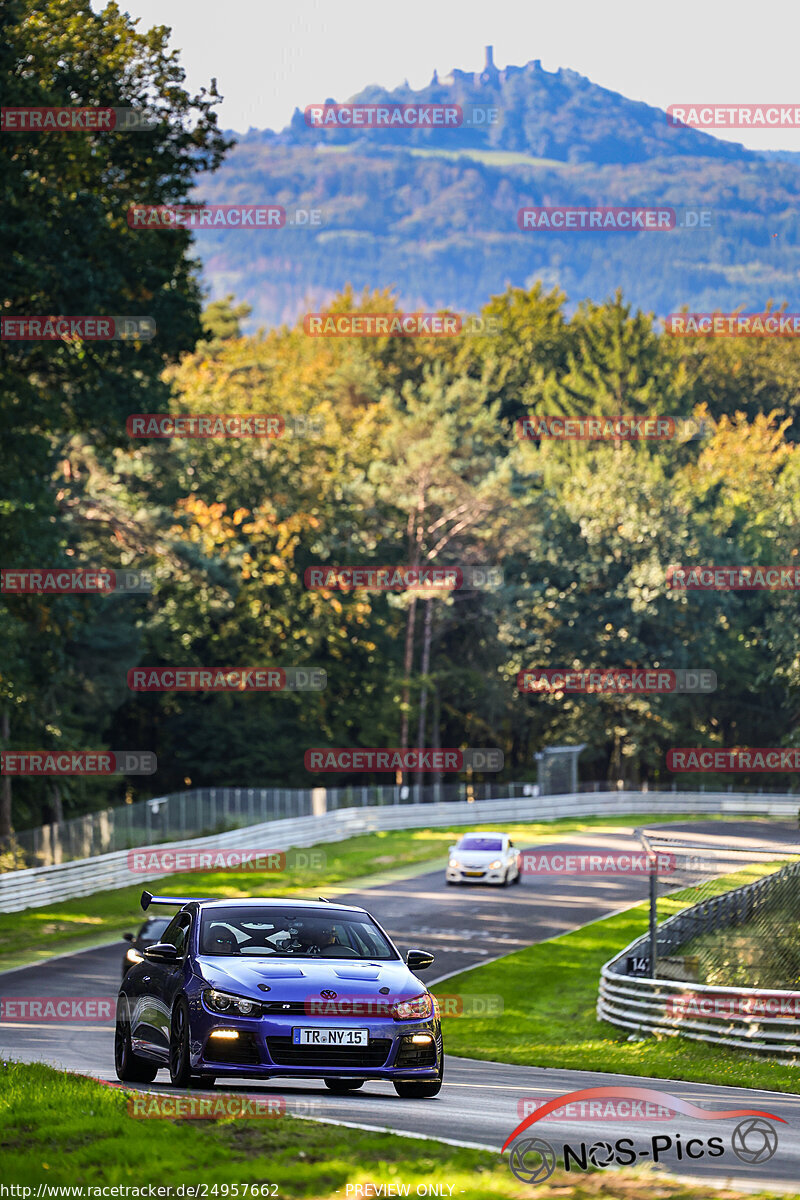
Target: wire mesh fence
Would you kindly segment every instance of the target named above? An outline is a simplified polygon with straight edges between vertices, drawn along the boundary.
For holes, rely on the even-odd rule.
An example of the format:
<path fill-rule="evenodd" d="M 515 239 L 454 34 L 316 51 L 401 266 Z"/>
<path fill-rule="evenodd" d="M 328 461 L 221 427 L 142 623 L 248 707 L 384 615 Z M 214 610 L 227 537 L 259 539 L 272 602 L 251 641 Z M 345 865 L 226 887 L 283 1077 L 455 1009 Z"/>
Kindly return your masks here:
<path fill-rule="evenodd" d="M 441 782 L 424 785 L 356 785 L 325 789 L 269 788 L 205 788 L 157 797 L 14 833 L 11 837 L 0 838 L 0 872 L 72 861 L 115 851 L 189 839 L 280 819 L 306 816 L 314 813 L 313 792 L 323 793 L 326 812 L 342 808 L 522 798 L 564 794 L 573 774 L 576 747 L 569 747 L 570 756 L 552 757 L 559 769 L 545 775 L 540 784 L 529 782 Z M 675 783 L 664 786 L 605 780 L 577 782 L 572 794 L 629 792 L 650 793 L 675 793 Z M 760 788 L 747 795 L 791 797 L 794 793 Z M 682 793 L 707 791 L 703 785 L 692 787 L 688 781 L 679 788 Z M 734 795 L 738 790 L 728 786 L 727 792 Z"/>
<path fill-rule="evenodd" d="M 751 837 L 742 824 L 726 834 L 726 843 L 701 835 L 674 836 L 650 829 L 637 831 L 652 863 L 649 951 L 628 966 L 630 973 L 719 987 L 791 990 L 800 987 L 800 832 L 788 826 L 775 825 L 766 838 L 761 826 Z"/>
<path fill-rule="evenodd" d="M 107 809 L 61 822 L 20 831 L 0 840 L 0 872 L 72 861 L 115 851 L 178 841 L 272 821 L 312 815 L 314 789 L 268 788 L 210 788 L 192 790 Z M 521 796 L 530 785 L 453 782 L 422 787 L 377 785 L 322 789 L 325 811 L 351 807 L 493 799 Z"/>

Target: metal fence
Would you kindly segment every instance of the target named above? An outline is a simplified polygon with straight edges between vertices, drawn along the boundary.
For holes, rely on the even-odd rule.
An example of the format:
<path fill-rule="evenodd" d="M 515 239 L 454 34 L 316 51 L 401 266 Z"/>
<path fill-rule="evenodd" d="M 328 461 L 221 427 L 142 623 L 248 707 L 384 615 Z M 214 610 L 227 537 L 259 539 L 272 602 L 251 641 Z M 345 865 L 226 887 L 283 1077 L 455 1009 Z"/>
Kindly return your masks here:
<path fill-rule="evenodd" d="M 347 807 L 235 829 L 209 838 L 170 843 L 173 848 L 248 848 L 268 847 L 274 850 L 311 846 L 377 831 L 469 825 L 475 828 L 490 823 L 511 821 L 538 822 L 573 817 L 624 815 L 638 812 L 658 816 L 679 813 L 758 816 L 796 820 L 797 806 L 794 797 L 746 794 L 734 796 L 724 793 L 689 794 L 624 792 L 616 790 L 600 795 L 582 793 L 553 796 L 489 799 L 477 803 L 474 796 L 463 801 L 433 803 L 423 806 L 407 803 Z M 142 882 L 142 875 L 132 871 L 125 849 L 90 858 L 0 874 L 0 911 L 17 911 L 124 886 Z M 148 881 L 160 876 L 148 873 Z"/>
<path fill-rule="evenodd" d="M 800 1055 L 800 968 L 798 964 L 798 932 L 800 928 L 800 842 L 784 835 L 784 842 L 768 846 L 726 847 L 721 851 L 693 840 L 648 835 L 644 840 L 647 848 L 661 854 L 668 846 L 676 867 L 669 872 L 671 893 L 659 896 L 660 912 L 672 910 L 672 914 L 633 942 L 602 967 L 597 1015 L 620 1027 L 640 1033 L 679 1035 L 697 1040 L 767 1053 L 795 1063 Z M 752 880 L 721 891 L 721 874 Z M 784 859 L 786 865 L 765 875 L 764 866 Z"/>
<path fill-rule="evenodd" d="M 613 793 L 677 793 L 675 784 L 662 788 L 613 784 L 605 781 L 580 783 L 575 791 L 558 787 L 546 791 L 534 782 L 441 783 L 422 786 L 371 785 L 334 788 L 204 788 L 158 797 L 19 832 L 0 840 L 0 872 L 78 860 L 116 851 L 173 842 L 277 820 L 304 816 L 313 813 L 312 794 L 322 795 L 323 810 L 418 803 L 454 803 L 472 799 L 476 801 L 556 794 Z M 681 784 L 681 793 L 706 794 L 703 785 L 695 789 Z M 727 795 L 773 795 L 767 791 L 737 793 L 729 786 Z M 773 793 L 778 797 L 792 797 L 792 791 Z"/>
<path fill-rule="evenodd" d="M 312 793 L 322 794 L 325 811 L 418 802 L 429 803 L 462 801 L 472 796 L 475 800 L 522 796 L 533 785 L 484 783 L 471 785 L 455 782 L 422 787 L 386 785 L 354 786 L 331 789 L 249 788 L 212 788 L 191 790 L 92 813 L 58 823 L 21 831 L 0 840 L 0 872 L 78 860 L 117 851 L 172 842 L 269 822 L 312 814 Z"/>

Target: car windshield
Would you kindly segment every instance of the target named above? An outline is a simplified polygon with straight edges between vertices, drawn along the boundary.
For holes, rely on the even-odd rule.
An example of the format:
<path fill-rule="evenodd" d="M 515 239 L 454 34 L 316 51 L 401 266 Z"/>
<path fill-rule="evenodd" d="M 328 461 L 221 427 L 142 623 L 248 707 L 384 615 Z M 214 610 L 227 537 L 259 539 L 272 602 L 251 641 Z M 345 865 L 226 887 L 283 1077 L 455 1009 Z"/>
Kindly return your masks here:
<path fill-rule="evenodd" d="M 464 837 L 458 845 L 458 849 L 464 851 L 475 851 L 498 852 L 502 850 L 502 839 L 494 837 L 482 837 L 473 835 Z"/>
<path fill-rule="evenodd" d="M 323 910 L 300 907 L 266 906 L 237 906 L 204 909 L 201 916 L 200 939 L 200 954 L 213 956 L 310 957 L 365 959 L 396 959 L 397 955 L 379 930 L 369 917 L 333 908 Z"/>

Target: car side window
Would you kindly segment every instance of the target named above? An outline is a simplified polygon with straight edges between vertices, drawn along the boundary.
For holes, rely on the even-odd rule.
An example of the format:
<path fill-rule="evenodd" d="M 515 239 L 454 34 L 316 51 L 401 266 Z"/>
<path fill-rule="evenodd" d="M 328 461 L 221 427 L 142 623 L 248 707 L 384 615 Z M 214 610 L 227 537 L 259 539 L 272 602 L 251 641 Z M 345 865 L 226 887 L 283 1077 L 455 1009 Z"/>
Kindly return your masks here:
<path fill-rule="evenodd" d="M 191 918 L 188 913 L 178 913 L 159 939 L 160 941 L 174 945 L 178 952 L 179 957 L 184 957 L 188 946 L 188 938 L 191 925 Z"/>

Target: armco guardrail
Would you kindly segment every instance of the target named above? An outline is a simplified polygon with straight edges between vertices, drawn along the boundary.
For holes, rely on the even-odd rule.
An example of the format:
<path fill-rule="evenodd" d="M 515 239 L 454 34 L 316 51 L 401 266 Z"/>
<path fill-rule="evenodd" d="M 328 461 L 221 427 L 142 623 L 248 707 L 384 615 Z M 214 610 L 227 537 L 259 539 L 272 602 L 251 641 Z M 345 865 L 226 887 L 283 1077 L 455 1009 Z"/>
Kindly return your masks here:
<path fill-rule="evenodd" d="M 603 793 L 583 793 L 516 799 L 444 802 L 437 804 L 341 808 L 324 814 L 271 821 L 211 836 L 167 843 L 169 849 L 214 847 L 287 849 L 338 841 L 354 835 L 381 830 L 485 824 L 513 820 L 548 820 L 566 817 L 636 813 L 652 815 L 675 813 L 721 813 L 797 817 L 797 798 L 723 793 L 646 793 L 619 791 Z M 128 869 L 128 851 L 117 852 L 50 866 L 19 870 L 0 875 L 0 911 L 17 911 L 129 885 L 143 880 Z"/>
<path fill-rule="evenodd" d="M 169 794 L 94 812 L 60 822 L 19 831 L 8 837 L 0 838 L 0 855 L 7 853 L 15 869 L 52 865 L 129 849 L 188 839 L 279 820 L 304 816 L 317 812 L 314 796 L 322 794 L 322 810 L 399 804 L 413 801 L 436 802 L 465 800 L 469 786 L 476 800 L 522 796 L 531 784 L 487 782 L 483 783 L 441 782 L 424 786 L 370 785 L 333 788 L 276 788 L 210 787 Z M 20 851 L 24 861 L 16 862 Z"/>
<path fill-rule="evenodd" d="M 800 1057 L 800 1031 L 798 1025 L 800 992 L 696 984 L 627 975 L 625 966 L 628 956 L 648 956 L 650 941 L 648 933 L 636 939 L 602 967 L 597 1010 L 598 1017 L 620 1027 L 637 1032 L 671 1034 L 711 1043 L 760 1052 L 794 1062 Z M 800 862 L 793 862 L 755 882 L 708 899 L 673 916 L 657 928 L 657 955 L 668 955 L 700 932 L 742 923 L 755 915 L 786 882 L 800 883 Z M 684 1015 L 687 993 L 702 1017 Z"/>

